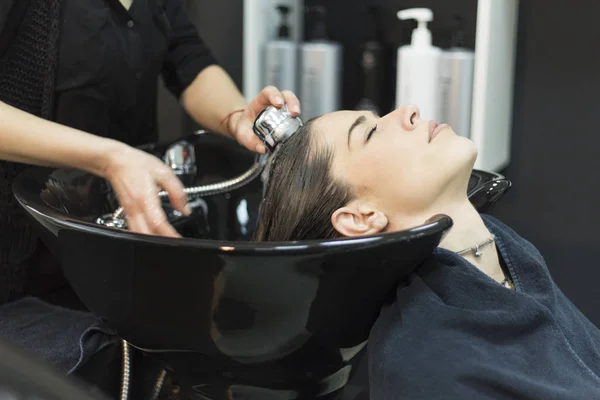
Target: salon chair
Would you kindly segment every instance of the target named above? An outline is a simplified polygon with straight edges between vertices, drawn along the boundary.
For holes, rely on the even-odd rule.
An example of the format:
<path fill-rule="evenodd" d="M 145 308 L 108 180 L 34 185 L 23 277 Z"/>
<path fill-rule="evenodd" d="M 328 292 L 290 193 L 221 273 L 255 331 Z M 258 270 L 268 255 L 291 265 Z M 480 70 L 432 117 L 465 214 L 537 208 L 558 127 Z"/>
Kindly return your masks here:
<path fill-rule="evenodd" d="M 393 296 L 395 286 L 431 254 L 452 224 L 450 217 L 439 215 L 410 230 L 362 238 L 280 243 L 251 243 L 264 187 L 260 177 L 229 192 L 190 201 L 195 211 L 185 218 L 163 203 L 171 222 L 184 238 L 180 239 L 146 236 L 102 225 L 100 217 L 119 207 L 106 180 L 75 170 L 33 168 L 23 173 L 12 186 L 19 202 L 39 225 L 41 236 L 62 262 L 64 273 L 83 303 L 121 337 L 123 342 L 100 353 L 80 371 L 80 376 L 113 398 L 123 398 L 123 375 L 127 375 L 127 396 L 132 399 L 258 399 L 263 400 L 314 399 L 367 399 L 367 389 L 356 383 L 355 371 L 364 354 L 368 335 L 382 305 Z M 195 151 L 195 168 L 180 176 L 186 185 L 218 182 L 241 174 L 253 165 L 253 155 L 233 142 L 220 136 L 198 133 L 184 139 Z M 487 211 L 511 185 L 498 174 L 474 171 L 469 184 L 469 198 L 480 211 Z M 142 148 L 162 158 L 168 144 L 151 144 Z"/>

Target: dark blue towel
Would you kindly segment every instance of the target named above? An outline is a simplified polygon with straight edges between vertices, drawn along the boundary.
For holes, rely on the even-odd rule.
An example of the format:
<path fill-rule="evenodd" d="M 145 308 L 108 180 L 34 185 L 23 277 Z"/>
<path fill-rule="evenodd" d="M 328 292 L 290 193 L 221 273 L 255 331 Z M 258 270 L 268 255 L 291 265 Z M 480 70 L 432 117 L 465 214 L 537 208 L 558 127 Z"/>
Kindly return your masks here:
<path fill-rule="evenodd" d="M 53 364 L 65 373 L 72 373 L 98 351 L 119 340 L 110 329 L 104 326 L 99 319 L 88 313 L 70 310 L 51 305 L 36 298 L 29 297 L 0 306 L 0 338 L 7 340 Z"/>
<path fill-rule="evenodd" d="M 399 288 L 394 302 L 383 310 L 371 333 L 369 343 L 371 400 L 412 399 L 502 399 L 577 400 L 600 399 L 600 331 L 575 308 L 553 281 L 543 258 L 534 246 L 496 219 L 484 215 L 486 226 L 496 237 L 498 249 L 516 285 L 516 291 L 506 289 L 461 257 L 447 250 L 439 249 Z"/>

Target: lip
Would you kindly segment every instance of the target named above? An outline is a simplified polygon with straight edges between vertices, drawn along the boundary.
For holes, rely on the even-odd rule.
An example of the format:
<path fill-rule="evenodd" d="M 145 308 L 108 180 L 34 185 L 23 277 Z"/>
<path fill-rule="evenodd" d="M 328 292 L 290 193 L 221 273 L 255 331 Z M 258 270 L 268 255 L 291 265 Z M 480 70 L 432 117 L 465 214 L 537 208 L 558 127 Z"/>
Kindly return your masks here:
<path fill-rule="evenodd" d="M 445 129 L 449 127 L 449 125 L 447 124 L 439 124 L 435 121 L 431 121 L 429 125 L 429 143 L 434 140 L 437 135 Z"/>

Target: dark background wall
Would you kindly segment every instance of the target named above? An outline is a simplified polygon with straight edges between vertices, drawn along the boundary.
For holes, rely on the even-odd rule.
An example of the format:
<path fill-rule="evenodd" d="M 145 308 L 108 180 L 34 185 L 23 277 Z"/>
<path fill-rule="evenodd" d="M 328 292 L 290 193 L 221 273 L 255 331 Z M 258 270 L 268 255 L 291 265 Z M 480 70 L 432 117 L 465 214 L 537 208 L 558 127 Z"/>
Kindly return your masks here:
<path fill-rule="evenodd" d="M 596 23 L 600 10 L 600 3 L 596 0 L 580 0 L 567 8 L 563 3 L 544 0 L 520 0 L 520 10 L 515 89 L 514 120 L 511 165 L 503 172 L 514 182 L 514 187 L 497 206 L 494 213 L 535 244 L 544 255 L 557 283 L 567 295 L 596 325 L 600 326 L 600 300 L 597 288 L 600 284 L 600 233 L 597 228 L 600 223 L 600 98 L 600 25 Z M 409 40 L 410 26 L 402 28 L 400 22 L 396 20 L 394 11 L 416 5 L 430 5 L 437 13 L 433 28 L 437 44 L 444 46 L 443 32 L 455 9 L 463 13 L 468 22 L 475 20 L 476 0 L 378 0 L 370 2 L 355 0 L 328 0 L 332 38 L 347 44 L 344 107 L 354 107 L 358 86 L 351 79 L 357 73 L 356 42 L 361 39 L 365 23 L 362 11 L 365 4 L 379 4 L 388 10 L 383 22 L 386 40 L 392 49 Z M 201 32 L 239 85 L 242 77 L 242 15 L 241 0 L 217 1 L 190 1 Z M 391 94 L 395 85 L 393 71 L 385 80 Z M 474 28 L 471 24 L 467 41 L 472 46 Z M 315 4 L 317 0 L 307 0 L 307 4 Z M 395 63 L 392 50 L 391 64 Z"/>
<path fill-rule="evenodd" d="M 534 243 L 542 252 L 557 283 L 567 295 L 596 325 L 600 327 L 600 297 L 597 292 L 600 279 L 600 181 L 597 174 L 600 170 L 600 96 L 600 26 L 595 22 L 600 13 L 600 2 L 593 0 L 580 0 L 567 8 L 564 3 L 539 0 L 521 0 L 516 77 L 512 156 L 511 165 L 503 172 L 514 182 L 514 188 L 498 206 L 496 213 L 520 233 Z"/>

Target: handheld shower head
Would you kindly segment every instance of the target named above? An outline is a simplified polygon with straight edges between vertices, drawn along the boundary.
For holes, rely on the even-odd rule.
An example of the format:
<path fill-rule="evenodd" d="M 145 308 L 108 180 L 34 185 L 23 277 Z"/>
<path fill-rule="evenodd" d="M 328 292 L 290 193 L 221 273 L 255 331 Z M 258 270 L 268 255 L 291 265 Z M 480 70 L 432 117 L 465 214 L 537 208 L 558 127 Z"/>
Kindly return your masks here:
<path fill-rule="evenodd" d="M 261 112 L 254 123 L 253 128 L 254 132 L 271 152 L 275 149 L 277 145 L 284 142 L 295 133 L 303 126 L 303 122 L 300 117 L 293 117 L 289 111 L 286 104 L 280 110 L 271 105 Z"/>

